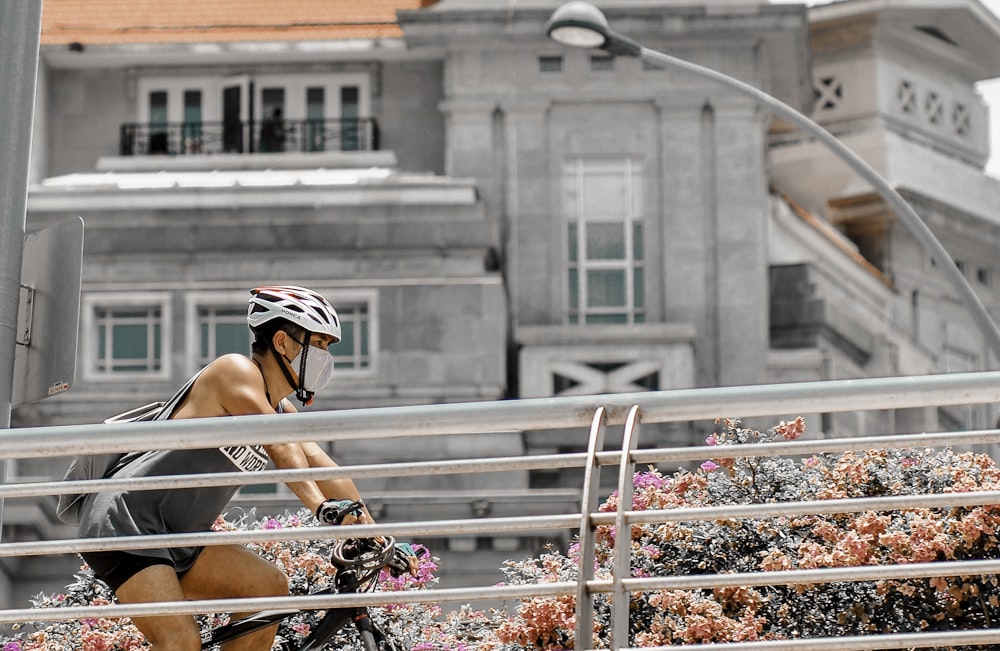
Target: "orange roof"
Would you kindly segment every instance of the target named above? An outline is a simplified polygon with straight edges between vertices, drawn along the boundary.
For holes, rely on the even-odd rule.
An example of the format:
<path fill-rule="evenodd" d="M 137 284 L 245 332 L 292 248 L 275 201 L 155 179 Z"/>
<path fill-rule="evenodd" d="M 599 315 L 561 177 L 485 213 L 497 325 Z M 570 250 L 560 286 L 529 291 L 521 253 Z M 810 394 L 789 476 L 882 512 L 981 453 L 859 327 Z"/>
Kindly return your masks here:
<path fill-rule="evenodd" d="M 396 21 L 396 11 L 414 9 L 433 4 L 435 0 L 194 0 L 43 0 L 41 45 L 155 43 L 317 40 L 368 38 L 399 38 L 403 35 Z"/>

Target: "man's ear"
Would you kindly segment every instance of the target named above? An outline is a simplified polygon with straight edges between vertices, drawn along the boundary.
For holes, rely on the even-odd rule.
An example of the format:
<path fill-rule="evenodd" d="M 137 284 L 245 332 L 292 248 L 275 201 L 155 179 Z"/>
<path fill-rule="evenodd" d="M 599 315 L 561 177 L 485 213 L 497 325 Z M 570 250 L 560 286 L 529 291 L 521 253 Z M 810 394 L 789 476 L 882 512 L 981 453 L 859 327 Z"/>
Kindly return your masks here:
<path fill-rule="evenodd" d="M 277 330 L 272 336 L 272 344 L 275 350 L 281 355 L 286 356 L 288 351 L 287 348 L 291 339 L 284 330 Z"/>

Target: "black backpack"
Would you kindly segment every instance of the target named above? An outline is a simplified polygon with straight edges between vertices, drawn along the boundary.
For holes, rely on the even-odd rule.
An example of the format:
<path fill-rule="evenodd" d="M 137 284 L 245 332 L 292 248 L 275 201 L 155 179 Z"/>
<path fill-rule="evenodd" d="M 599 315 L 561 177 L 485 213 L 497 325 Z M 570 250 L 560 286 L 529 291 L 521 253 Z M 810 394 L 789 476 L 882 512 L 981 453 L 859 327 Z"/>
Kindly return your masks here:
<path fill-rule="evenodd" d="M 128 452 L 113 452 L 100 454 L 85 454 L 74 457 L 64 476 L 63 481 L 71 481 L 106 478 L 119 462 Z M 104 422 L 109 424 L 127 422 L 165 420 L 169 418 L 177 406 L 185 397 L 202 371 L 198 371 L 172 398 L 164 402 L 154 402 L 108 418 Z M 88 492 L 58 495 L 57 515 L 64 523 L 72 525 L 79 524 L 79 515 Z"/>

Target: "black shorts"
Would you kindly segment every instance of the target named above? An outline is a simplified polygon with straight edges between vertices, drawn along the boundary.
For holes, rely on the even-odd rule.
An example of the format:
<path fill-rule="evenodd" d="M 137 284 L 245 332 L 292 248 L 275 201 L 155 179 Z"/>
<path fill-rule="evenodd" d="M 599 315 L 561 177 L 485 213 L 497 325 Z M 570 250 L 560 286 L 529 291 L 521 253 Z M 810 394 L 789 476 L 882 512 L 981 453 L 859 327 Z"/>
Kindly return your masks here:
<path fill-rule="evenodd" d="M 167 558 L 140 555 L 122 551 L 103 551 L 101 552 L 88 552 L 80 554 L 94 572 L 96 577 L 104 582 L 115 592 L 131 577 L 148 567 L 159 565 L 173 566 L 173 562 Z"/>

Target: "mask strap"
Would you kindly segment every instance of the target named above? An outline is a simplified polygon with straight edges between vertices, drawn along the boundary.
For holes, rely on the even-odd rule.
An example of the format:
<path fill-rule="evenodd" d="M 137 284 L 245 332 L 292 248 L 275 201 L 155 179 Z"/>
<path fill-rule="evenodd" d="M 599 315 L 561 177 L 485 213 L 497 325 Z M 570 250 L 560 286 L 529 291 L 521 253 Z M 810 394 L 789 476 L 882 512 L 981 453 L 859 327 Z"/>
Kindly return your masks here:
<path fill-rule="evenodd" d="M 303 358 L 300 366 L 299 381 L 295 381 L 291 373 L 287 367 L 286 361 L 280 353 L 275 348 L 272 341 L 270 344 L 270 349 L 286 379 L 289 385 L 295 388 L 296 398 L 305 406 L 312 404 L 314 393 L 305 390 L 304 385 L 304 370 L 306 353 L 303 349 Z M 289 336 L 297 343 L 301 343 L 293 337 Z"/>
<path fill-rule="evenodd" d="M 311 404 L 313 400 L 314 392 L 307 391 L 304 386 L 305 374 L 307 359 L 311 344 L 295 341 L 302 346 L 300 367 L 298 372 L 299 380 L 299 385 L 296 392 L 296 396 L 304 406 Z"/>

